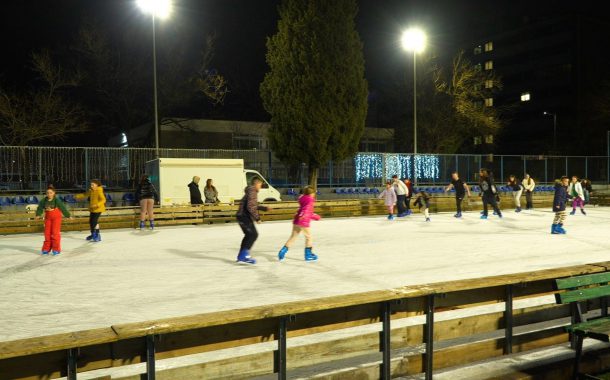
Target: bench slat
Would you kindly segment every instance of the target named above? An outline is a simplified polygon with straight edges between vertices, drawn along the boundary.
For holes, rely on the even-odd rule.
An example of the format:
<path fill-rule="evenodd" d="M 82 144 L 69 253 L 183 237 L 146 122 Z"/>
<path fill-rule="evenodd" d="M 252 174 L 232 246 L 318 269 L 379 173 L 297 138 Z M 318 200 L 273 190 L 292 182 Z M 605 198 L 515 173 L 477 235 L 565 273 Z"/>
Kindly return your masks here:
<path fill-rule="evenodd" d="M 558 290 L 574 288 L 585 286 L 610 282 L 610 272 L 604 272 L 595 274 L 578 276 L 561 279 L 557 279 L 556 282 Z"/>
<path fill-rule="evenodd" d="M 567 303 L 579 301 L 584 301 L 590 299 L 602 297 L 610 295 L 610 284 L 605 286 L 601 286 L 590 288 L 579 289 L 557 294 L 557 303 Z"/>
<path fill-rule="evenodd" d="M 586 322 L 576 324 L 566 327 L 566 332 L 572 332 L 579 335 L 583 335 L 589 337 L 602 341 L 609 342 L 610 332 L 610 317 L 605 317 L 596 319 Z"/>

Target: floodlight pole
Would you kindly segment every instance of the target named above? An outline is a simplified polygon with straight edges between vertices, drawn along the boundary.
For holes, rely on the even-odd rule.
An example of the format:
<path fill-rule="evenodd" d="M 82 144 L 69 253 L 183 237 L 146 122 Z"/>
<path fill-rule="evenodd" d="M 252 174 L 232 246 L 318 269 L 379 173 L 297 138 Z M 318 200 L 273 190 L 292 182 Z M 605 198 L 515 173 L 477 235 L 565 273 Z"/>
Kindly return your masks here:
<path fill-rule="evenodd" d="M 157 73 L 156 50 L 156 36 L 155 19 L 155 15 L 152 11 L 152 34 L 153 56 L 153 79 L 154 91 L 154 117 L 155 139 L 155 154 L 156 158 L 160 158 L 159 147 L 159 136 L 158 113 L 158 106 L 157 83 Z"/>
<path fill-rule="evenodd" d="M 417 53 L 415 48 L 413 51 L 413 103 L 414 131 L 413 140 L 414 138 L 413 149 L 414 153 L 413 160 L 413 183 L 417 186 L 417 166 L 416 162 L 417 152 L 417 96 L 416 98 L 417 90 L 417 82 L 416 61 L 416 57 Z"/>

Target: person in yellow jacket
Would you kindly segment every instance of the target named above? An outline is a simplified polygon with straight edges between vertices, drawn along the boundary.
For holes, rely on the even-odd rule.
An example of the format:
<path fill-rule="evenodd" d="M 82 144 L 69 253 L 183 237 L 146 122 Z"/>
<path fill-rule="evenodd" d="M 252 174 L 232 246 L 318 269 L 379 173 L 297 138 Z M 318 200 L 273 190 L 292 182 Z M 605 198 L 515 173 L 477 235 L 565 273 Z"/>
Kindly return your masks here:
<path fill-rule="evenodd" d="M 89 208 L 90 214 L 89 221 L 91 234 L 85 240 L 96 242 L 100 242 L 101 240 L 99 222 L 100 214 L 106 210 L 105 205 L 106 199 L 100 180 L 93 179 L 95 180 L 91 180 L 90 189 L 85 193 L 76 195 L 77 199 L 81 200 L 89 198 Z"/>

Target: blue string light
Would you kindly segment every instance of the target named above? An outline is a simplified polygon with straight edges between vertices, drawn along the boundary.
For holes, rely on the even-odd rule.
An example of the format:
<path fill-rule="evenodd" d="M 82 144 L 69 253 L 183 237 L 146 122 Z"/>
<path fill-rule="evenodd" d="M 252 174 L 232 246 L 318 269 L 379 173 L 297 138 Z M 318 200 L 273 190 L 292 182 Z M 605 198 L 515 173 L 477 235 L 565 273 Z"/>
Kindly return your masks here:
<path fill-rule="evenodd" d="M 383 155 L 376 153 L 366 154 L 360 153 L 355 156 L 355 173 L 356 181 L 359 182 L 364 181 L 368 179 L 378 179 L 382 177 L 383 171 Z"/>
<path fill-rule="evenodd" d="M 357 182 L 369 180 L 377 180 L 383 178 L 391 178 L 394 174 L 401 178 L 412 178 L 412 171 L 413 167 L 412 160 L 412 155 L 400 154 L 358 153 L 355 158 L 355 176 Z M 434 155 L 417 155 L 415 160 L 417 177 L 420 180 L 438 180 L 440 177 L 440 161 L 438 156 Z"/>

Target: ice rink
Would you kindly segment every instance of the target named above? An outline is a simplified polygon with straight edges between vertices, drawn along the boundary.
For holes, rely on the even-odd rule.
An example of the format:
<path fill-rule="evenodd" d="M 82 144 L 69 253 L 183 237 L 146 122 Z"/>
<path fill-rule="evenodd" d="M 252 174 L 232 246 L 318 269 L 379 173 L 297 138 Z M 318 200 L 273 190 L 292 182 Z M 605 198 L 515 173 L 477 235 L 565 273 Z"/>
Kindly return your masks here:
<path fill-rule="evenodd" d="M 260 237 L 252 252 L 259 262 L 255 267 L 234 264 L 242 234 L 237 224 L 161 227 L 154 231 L 124 230 L 102 230 L 102 243 L 85 242 L 86 232 L 63 233 L 63 253 L 57 257 L 42 257 L 39 253 L 43 238 L 41 234 L 0 236 L 0 341 L 109 326 L 116 324 L 329 296 L 409 285 L 502 274 L 610 260 L 610 208 L 588 209 L 588 215 L 568 216 L 565 227 L 569 235 L 550 235 L 553 214 L 547 209 L 519 213 L 507 211 L 503 220 L 491 216 L 487 221 L 480 220 L 477 213 L 467 213 L 462 220 L 455 220 L 451 214 L 432 214 L 432 222 L 426 223 L 420 214 L 389 222 L 383 217 L 337 218 L 313 223 L 314 250 L 320 257 L 319 262 L 303 262 L 303 240 L 289 252 L 285 262 L 277 262 L 277 252 L 289 235 L 291 228 L 290 221 L 267 222 L 258 226 Z"/>

